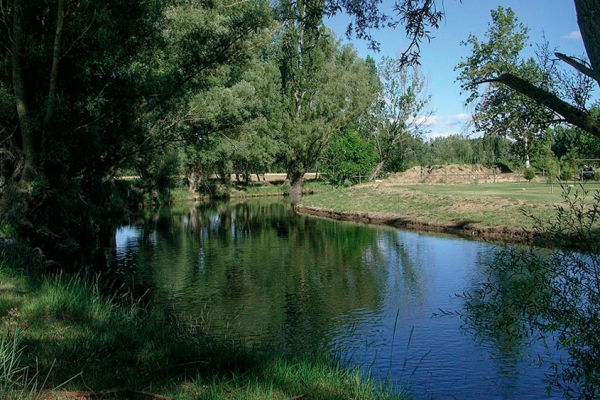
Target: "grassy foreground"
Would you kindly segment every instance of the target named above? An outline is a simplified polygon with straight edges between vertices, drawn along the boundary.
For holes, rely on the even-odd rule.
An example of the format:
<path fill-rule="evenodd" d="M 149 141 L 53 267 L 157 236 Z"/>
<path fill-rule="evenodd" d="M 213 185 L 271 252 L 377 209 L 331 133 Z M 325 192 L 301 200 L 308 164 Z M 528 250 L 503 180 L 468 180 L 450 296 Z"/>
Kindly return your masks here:
<path fill-rule="evenodd" d="M 571 187 L 545 183 L 533 183 L 455 184 L 450 185 L 438 184 L 397 184 L 381 182 L 383 183 L 372 183 L 321 193 L 303 198 L 299 206 L 315 210 L 324 209 L 347 215 L 364 214 L 377 221 L 384 223 L 400 219 L 423 226 L 436 227 L 452 227 L 484 230 L 490 228 L 502 228 L 508 230 L 529 230 L 535 228 L 535 220 L 526 214 L 531 214 L 545 221 L 555 216 L 557 207 L 563 203 L 565 191 L 593 192 L 600 188 L 596 182 L 581 186 Z M 587 197 L 591 202 L 594 196 L 589 192 Z"/>
<path fill-rule="evenodd" d="M 39 266 L 33 258 L 23 256 L 23 252 L 5 248 L 0 253 L 0 398 L 27 399 L 149 398 L 170 399 L 346 399 L 401 398 L 400 394 L 387 391 L 379 384 L 363 377 L 356 371 L 339 368 L 324 355 L 295 357 L 274 349 L 254 348 L 240 343 L 224 342 L 210 337 L 199 322 L 181 321 L 165 310 L 148 310 L 129 298 L 109 298 L 102 294 L 98 283 L 87 283 L 79 278 L 63 276 L 46 276 L 31 270 Z"/>

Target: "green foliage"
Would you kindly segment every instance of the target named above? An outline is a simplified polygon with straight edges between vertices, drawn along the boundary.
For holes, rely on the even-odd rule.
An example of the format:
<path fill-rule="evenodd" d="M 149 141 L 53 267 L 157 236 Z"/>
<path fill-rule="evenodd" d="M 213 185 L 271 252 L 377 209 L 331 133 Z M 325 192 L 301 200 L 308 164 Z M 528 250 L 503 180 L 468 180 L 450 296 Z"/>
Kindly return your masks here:
<path fill-rule="evenodd" d="M 570 181 L 574 179 L 574 175 L 575 171 L 571 164 L 572 163 L 566 162 L 561 163 L 559 178 L 563 181 Z"/>
<path fill-rule="evenodd" d="M 464 164 L 471 164 L 474 160 L 474 152 L 469 139 L 460 135 L 452 135 L 445 137 L 438 137 L 431 140 L 431 147 L 433 155 L 433 164 L 449 164 L 453 163 Z"/>
<path fill-rule="evenodd" d="M 269 37 L 265 30 L 272 21 L 271 9 L 267 1 L 239 2 L 229 5 L 224 2 L 175 2 L 168 0 L 125 2 L 115 0 L 74 2 L 51 0 L 41 7 L 37 3 L 18 1 L 23 7 L 3 8 L 3 21 L 21 25 L 22 40 L 12 41 L 9 36 L 13 28 L 0 31 L 0 41 L 20 47 L 16 50 L 5 46 L 0 51 L 0 134 L 2 138 L 2 173 L 13 194 L 24 193 L 15 186 L 30 186 L 31 181 L 45 181 L 47 193 L 11 200 L 3 198 L 3 216 L 24 227 L 31 227 L 22 234 L 43 250 L 71 245 L 76 248 L 80 241 L 92 239 L 104 216 L 105 204 L 119 204 L 111 200 L 114 189 L 113 181 L 117 170 L 137 164 L 147 186 L 164 194 L 169 176 L 177 173 L 171 154 L 166 159 L 158 155 L 173 151 L 170 146 L 190 139 L 189 119 L 194 110 L 193 98 L 209 91 L 222 71 L 230 71 L 231 87 L 239 77 L 241 68 Z M 61 4 L 65 5 L 65 24 L 57 37 L 58 11 Z M 232 112 L 229 103 L 220 103 L 235 124 L 246 116 Z M 9 114 L 5 116 L 6 93 L 17 93 Z M 55 53 L 60 54 L 56 76 L 48 73 Z M 27 106 L 18 117 L 14 101 L 21 97 Z M 20 169 L 20 165 L 30 166 L 27 177 Z M 82 233 L 88 229 L 90 233 L 62 237 L 70 232 Z M 84 204 L 89 208 L 78 215 L 80 206 Z M 24 151 L 26 143 L 33 143 L 28 152 Z M 12 17 L 22 10 L 22 19 Z M 13 65 L 15 69 L 15 80 L 10 72 Z M 55 94 L 50 94 L 49 87 L 55 88 Z"/>
<path fill-rule="evenodd" d="M 281 127 L 281 115 L 279 72 L 271 61 L 254 58 L 236 80 L 233 76 L 235 70 L 222 74 L 212 90 L 207 93 L 200 94 L 191 100 L 191 107 L 194 111 L 187 123 L 188 130 L 193 133 L 193 137 L 185 143 L 182 151 L 185 174 L 188 180 L 190 191 L 196 191 L 205 184 L 211 175 L 227 176 L 235 172 L 243 175 L 247 178 L 252 174 L 269 172 L 279 153 L 280 146 L 278 138 Z"/>
<path fill-rule="evenodd" d="M 424 125 L 427 119 L 432 114 L 426 108 L 430 101 L 430 96 L 427 92 L 425 80 L 418 69 L 405 67 L 397 60 L 385 56 L 378 65 L 379 91 L 378 98 L 375 104 L 373 113 L 369 119 L 369 137 L 375 144 L 378 156 L 378 162 L 371 174 L 371 179 L 376 177 L 384 170 L 391 168 L 387 165 L 391 159 L 395 159 L 397 163 L 401 163 L 399 159 L 408 157 L 407 150 L 409 144 L 414 143 L 413 138 L 418 137 L 424 133 Z"/>
<path fill-rule="evenodd" d="M 526 168 L 523 173 L 523 177 L 528 181 L 535 179 L 535 170 L 532 168 Z"/>
<path fill-rule="evenodd" d="M 136 181 L 135 185 L 142 193 L 148 197 L 144 204 L 153 206 L 154 207 L 163 204 L 168 204 L 170 199 L 170 190 L 177 186 L 181 175 L 180 168 L 180 163 L 178 155 L 174 148 L 169 148 L 165 147 L 159 151 L 146 152 L 140 155 L 135 162 L 135 168 L 140 178 Z"/>
<path fill-rule="evenodd" d="M 404 171 L 414 166 L 421 165 L 427 165 L 432 163 L 431 146 L 420 136 L 412 136 L 404 138 L 404 139 L 401 147 L 398 148 L 392 153 L 390 158 L 384 167 L 384 172 L 399 172 Z"/>
<path fill-rule="evenodd" d="M 342 134 L 333 136 L 323 156 L 323 160 L 321 163 L 325 179 L 333 185 L 340 186 L 350 184 L 355 184 L 367 180 L 370 172 L 377 159 L 376 153 L 372 144 L 363 139 L 359 134 L 352 130 L 348 130 Z"/>
<path fill-rule="evenodd" d="M 282 110 L 281 155 L 293 192 L 298 192 L 304 173 L 314 169 L 331 136 L 357 124 L 360 118 L 364 116 L 376 94 L 372 84 L 372 66 L 359 58 L 355 49 L 350 45 L 341 46 L 336 42 L 332 33 L 326 29 L 323 23 L 325 12 L 322 3 L 313 0 L 301 3 L 288 1 L 281 1 L 277 10 L 282 27 L 276 39 L 280 46 L 277 58 L 281 75 Z"/>
<path fill-rule="evenodd" d="M 592 159 L 597 158 L 600 153 L 600 140 L 589 133 L 577 128 L 559 125 L 554 128 L 551 133 L 553 135 L 552 150 L 559 159 L 565 158 L 572 159 Z M 594 118 L 598 118 L 600 111 L 597 107 L 589 111 Z"/>
<path fill-rule="evenodd" d="M 458 80 L 461 84 L 461 90 L 468 93 L 465 105 L 474 107 L 473 121 L 476 131 L 489 135 L 503 135 L 514 140 L 524 160 L 530 155 L 532 143 L 537 136 L 547 128 L 553 119 L 551 113 L 545 107 L 497 82 L 481 83 L 494 79 L 504 73 L 512 73 L 544 89 L 553 83 L 542 66 L 532 58 L 524 59 L 519 56 L 526 44 L 529 29 L 519 22 L 511 8 L 505 9 L 501 6 L 491 12 L 492 21 L 486 33 L 487 42 L 482 42 L 472 33 L 463 45 L 472 47 L 471 55 L 459 63 L 455 69 L 460 70 Z"/>
<path fill-rule="evenodd" d="M 465 322 L 465 328 L 477 335 L 482 339 L 497 342 L 503 347 L 523 347 L 532 342 L 540 342 L 567 354 L 563 357 L 552 357 L 550 353 L 539 361 L 548 368 L 548 384 L 562 390 L 566 398 L 597 398 L 600 394 L 600 368 L 597 361 L 600 357 L 600 313 L 598 300 L 600 283 L 600 249 L 598 245 L 598 213 L 600 209 L 600 193 L 593 194 L 581 189 L 574 190 L 564 187 L 564 203 L 556 209 L 555 215 L 546 219 L 530 216 L 535 222 L 542 244 L 559 247 L 555 250 L 545 251 L 533 246 L 529 248 L 510 247 L 498 252 L 487 265 L 491 273 L 489 279 L 478 288 L 466 292 L 462 297 L 465 301 L 465 313 L 459 313 Z"/>

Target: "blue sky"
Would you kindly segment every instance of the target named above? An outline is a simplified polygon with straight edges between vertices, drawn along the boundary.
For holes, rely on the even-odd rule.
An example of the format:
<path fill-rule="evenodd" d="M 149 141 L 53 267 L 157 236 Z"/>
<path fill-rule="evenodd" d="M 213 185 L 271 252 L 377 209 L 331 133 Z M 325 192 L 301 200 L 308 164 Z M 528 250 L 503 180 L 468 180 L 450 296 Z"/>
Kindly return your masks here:
<path fill-rule="evenodd" d="M 432 32 L 433 40 L 429 43 L 425 42 L 421 47 L 421 56 L 422 71 L 429 83 L 429 89 L 432 96 L 431 108 L 434 114 L 430 121 L 428 137 L 443 136 L 455 133 L 470 133 L 464 130 L 465 121 L 469 119 L 469 111 L 463 107 L 464 96 L 461 97 L 459 84 L 455 83 L 458 72 L 453 69 L 462 58 L 467 57 L 471 51 L 469 47 L 460 45 L 471 32 L 482 40 L 491 20 L 490 10 L 501 6 L 513 9 L 519 21 L 529 26 L 530 44 L 541 43 L 543 32 L 551 47 L 569 55 L 580 56 L 586 53 L 579 33 L 573 0 L 465 0 L 461 3 L 457 0 L 437 0 L 436 5 L 445 12 L 446 16 L 439 29 Z M 363 58 L 370 55 L 378 61 L 383 55 L 393 57 L 402 52 L 408 43 L 402 27 L 399 26 L 396 30 L 388 29 L 372 32 L 375 38 L 381 45 L 381 51 L 376 53 L 367 49 L 367 42 L 356 40 L 351 40 Z M 339 15 L 325 22 L 338 36 L 343 37 L 348 21 L 347 16 Z M 393 0 L 383 0 L 391 6 Z M 534 45 L 529 50 L 533 56 Z"/>

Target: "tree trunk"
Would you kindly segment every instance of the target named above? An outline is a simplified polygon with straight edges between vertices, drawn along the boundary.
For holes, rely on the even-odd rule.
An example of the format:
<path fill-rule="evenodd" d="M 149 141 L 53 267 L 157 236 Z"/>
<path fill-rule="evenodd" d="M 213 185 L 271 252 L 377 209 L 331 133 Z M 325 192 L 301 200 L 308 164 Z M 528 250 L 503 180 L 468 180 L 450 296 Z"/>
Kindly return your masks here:
<path fill-rule="evenodd" d="M 196 193 L 199 187 L 200 179 L 199 175 L 197 173 L 193 172 L 187 175 L 188 185 L 188 189 L 190 193 Z"/>
<path fill-rule="evenodd" d="M 34 131 L 30 119 L 30 113 L 27 104 L 23 73 L 21 62 L 23 47 L 24 26 L 23 25 L 23 7 L 22 0 L 14 0 L 13 7 L 13 12 L 12 61 L 12 78 L 14 91 L 14 95 L 20 131 L 22 145 L 21 150 L 22 151 L 23 167 L 19 181 L 21 185 L 28 186 L 34 179 L 36 166 L 34 141 Z"/>
<path fill-rule="evenodd" d="M 600 25 L 598 22 L 600 19 L 600 2 L 597 0 L 574 0 L 576 10 L 578 23 L 586 51 L 591 65 L 597 75 L 600 71 Z M 596 82 L 600 85 L 600 81 Z"/>
<path fill-rule="evenodd" d="M 597 137 L 600 137 L 600 122 L 592 117 L 587 113 L 575 107 L 559 98 L 555 95 L 537 87 L 533 84 L 511 74 L 504 74 L 499 77 L 488 81 L 489 82 L 496 81 L 504 84 L 537 102 L 544 105 L 561 116 L 568 122 L 592 134 Z M 586 51 L 595 76 L 597 76 L 600 70 L 600 24 L 597 23 L 600 18 L 600 2 L 597 0 L 574 0 L 577 15 L 578 23 Z M 600 81 L 596 79 L 599 86 Z"/>
<path fill-rule="evenodd" d="M 579 109 L 566 102 L 555 95 L 542 89 L 519 77 L 509 73 L 505 73 L 496 78 L 480 82 L 480 83 L 491 82 L 497 82 L 502 83 L 516 91 L 547 107 L 561 116 L 568 122 L 588 132 L 597 137 L 600 137 L 600 122 L 591 116 L 586 112 Z"/>
<path fill-rule="evenodd" d="M 374 168 L 369 177 L 369 180 L 373 180 L 377 178 L 380 174 L 382 170 L 385 163 L 385 160 L 381 160 L 383 161 L 379 161 Z"/>
<path fill-rule="evenodd" d="M 293 203 L 296 203 L 300 199 L 302 195 L 302 187 L 304 180 L 304 172 L 294 171 L 290 172 L 288 171 L 287 175 L 287 179 L 290 184 L 290 195 Z"/>
<path fill-rule="evenodd" d="M 60 60 L 61 45 L 62 33 L 64 21 L 64 0 L 58 0 L 57 24 L 53 49 L 52 67 L 51 67 L 49 88 L 48 97 L 46 104 L 46 109 L 44 119 L 44 126 L 47 126 L 52 116 L 56 100 L 58 72 L 58 68 Z"/>

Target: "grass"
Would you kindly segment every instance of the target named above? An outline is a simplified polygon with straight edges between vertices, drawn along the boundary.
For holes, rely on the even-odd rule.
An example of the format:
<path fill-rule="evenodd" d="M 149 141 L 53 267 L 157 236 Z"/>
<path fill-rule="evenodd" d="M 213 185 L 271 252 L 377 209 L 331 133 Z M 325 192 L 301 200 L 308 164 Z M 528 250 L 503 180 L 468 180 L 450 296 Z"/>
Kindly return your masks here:
<path fill-rule="evenodd" d="M 325 355 L 290 355 L 276 349 L 254 348 L 244 344 L 216 339 L 199 322 L 182 320 L 165 309 L 149 309 L 128 297 L 111 297 L 102 293 L 102 285 L 75 277 L 62 275 L 46 276 L 34 270 L 39 267 L 34 259 L 24 258 L 20 249 L 4 248 L 0 254 L 0 390 L 0 397 L 33 399 L 44 398 L 90 398 L 93 392 L 105 399 L 131 398 L 135 393 L 148 392 L 176 399 L 345 399 L 402 398 L 399 393 L 385 390 L 380 384 L 365 378 L 357 371 L 340 368 Z"/>
<path fill-rule="evenodd" d="M 442 224 L 464 221 L 487 227 L 500 227 L 504 226 L 529 229 L 534 227 L 535 221 L 523 212 L 530 212 L 543 219 L 552 218 L 555 214 L 555 207 L 563 202 L 563 188 L 557 184 L 537 183 L 462 184 L 445 185 L 441 184 L 367 184 L 318 194 L 303 198 L 301 202 L 301 206 L 325 208 L 344 213 L 373 213 L 405 218 Z M 585 185 L 586 189 L 595 190 L 600 187 L 596 184 Z"/>

